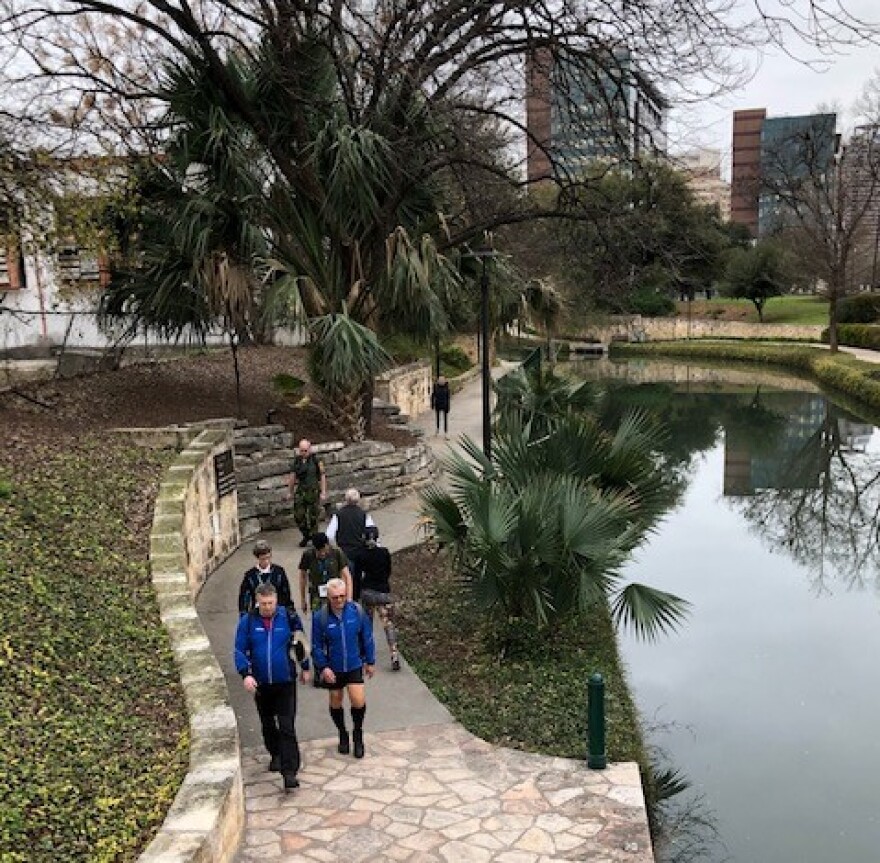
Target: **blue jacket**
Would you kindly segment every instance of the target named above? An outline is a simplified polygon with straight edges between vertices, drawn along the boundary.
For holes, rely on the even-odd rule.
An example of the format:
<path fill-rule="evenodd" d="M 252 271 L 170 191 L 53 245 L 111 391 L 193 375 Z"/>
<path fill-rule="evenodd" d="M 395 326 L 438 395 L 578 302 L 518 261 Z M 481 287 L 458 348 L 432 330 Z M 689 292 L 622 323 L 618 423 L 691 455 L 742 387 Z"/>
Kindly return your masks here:
<path fill-rule="evenodd" d="M 360 605 L 352 601 L 347 601 L 339 617 L 326 606 L 313 612 L 312 633 L 312 653 L 318 675 L 328 666 L 333 672 L 347 672 L 356 670 L 366 664 L 371 665 L 375 664 L 375 646 L 370 619 L 364 612 Z"/>
<path fill-rule="evenodd" d="M 276 609 L 271 628 L 267 628 L 257 609 L 239 618 L 235 641 L 234 660 L 237 671 L 243 678 L 251 674 L 259 684 L 287 683 L 296 679 L 295 665 L 290 658 L 289 650 L 294 632 L 303 629 L 302 623 L 297 613 L 283 607 Z M 309 661 L 307 657 L 301 664 L 304 671 L 309 669 Z"/>

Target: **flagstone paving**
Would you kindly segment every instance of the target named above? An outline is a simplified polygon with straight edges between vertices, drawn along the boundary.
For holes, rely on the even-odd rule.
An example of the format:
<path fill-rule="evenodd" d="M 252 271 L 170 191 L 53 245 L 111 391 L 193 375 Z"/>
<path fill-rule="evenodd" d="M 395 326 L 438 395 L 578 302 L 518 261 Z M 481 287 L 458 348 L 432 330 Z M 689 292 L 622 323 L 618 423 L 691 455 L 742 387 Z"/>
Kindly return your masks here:
<path fill-rule="evenodd" d="M 259 747 L 246 750 L 243 759 L 247 814 L 245 839 L 238 861 L 400 861 L 404 863 L 549 863 L 553 861 L 589 860 L 598 863 L 653 861 L 638 772 L 634 764 L 611 765 L 604 771 L 589 770 L 583 762 L 528 753 L 493 746 L 471 735 L 456 723 L 366 734 L 367 755 L 362 761 L 336 753 L 336 739 L 311 741 L 302 746 L 301 788 L 284 793 L 279 775 L 267 772 L 267 756 Z"/>
<path fill-rule="evenodd" d="M 198 600 L 199 614 L 227 678 L 243 749 L 246 825 L 236 862 L 281 861 L 285 863 L 391 861 L 406 863 L 549 863 L 553 861 L 586 860 L 596 863 L 648 863 L 653 860 L 637 766 L 633 763 L 613 765 L 602 771 L 589 770 L 585 763 L 496 747 L 471 735 L 453 719 L 408 666 L 404 641 L 402 671 L 391 674 L 385 639 L 377 638 L 378 674 L 368 683 L 365 759 L 339 755 L 324 691 L 300 686 L 296 722 L 303 758 L 299 790 L 284 793 L 279 774 L 269 774 L 252 697 L 245 694 L 231 661 L 231 647 L 237 616 L 236 598 L 242 571 L 251 563 L 248 543 L 212 574 Z M 452 440 L 433 436 L 433 412 L 416 421 L 439 456 L 458 446 L 459 433 L 481 439 L 480 383 L 477 379 L 453 397 Z M 384 544 L 394 551 L 417 542 L 418 500 L 412 495 L 373 511 Z M 273 557 L 293 575 L 301 553 L 296 530 L 263 535 L 273 543 Z"/>

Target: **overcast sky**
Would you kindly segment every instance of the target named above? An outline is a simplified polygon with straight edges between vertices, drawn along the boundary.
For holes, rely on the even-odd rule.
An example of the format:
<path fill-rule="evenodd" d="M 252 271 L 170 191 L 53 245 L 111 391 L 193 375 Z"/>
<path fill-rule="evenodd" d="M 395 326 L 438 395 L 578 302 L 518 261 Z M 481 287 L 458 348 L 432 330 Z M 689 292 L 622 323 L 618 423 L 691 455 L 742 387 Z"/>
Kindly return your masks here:
<path fill-rule="evenodd" d="M 756 71 L 752 81 L 734 92 L 687 111 L 672 111 L 670 118 L 670 147 L 674 152 L 698 144 L 715 147 L 721 150 L 727 163 L 730 155 L 733 111 L 748 108 L 766 108 L 769 115 L 775 116 L 813 113 L 820 106 L 839 109 L 838 129 L 845 132 L 854 121 L 853 104 L 861 93 L 865 83 L 880 69 L 880 46 L 841 48 L 837 56 L 820 58 L 823 69 L 812 68 L 788 56 L 780 49 L 766 52 L 762 58 L 757 55 L 745 57 Z M 880 0 L 843 0 L 843 5 L 866 20 L 880 20 Z M 802 56 L 819 56 L 801 46 L 790 46 Z"/>

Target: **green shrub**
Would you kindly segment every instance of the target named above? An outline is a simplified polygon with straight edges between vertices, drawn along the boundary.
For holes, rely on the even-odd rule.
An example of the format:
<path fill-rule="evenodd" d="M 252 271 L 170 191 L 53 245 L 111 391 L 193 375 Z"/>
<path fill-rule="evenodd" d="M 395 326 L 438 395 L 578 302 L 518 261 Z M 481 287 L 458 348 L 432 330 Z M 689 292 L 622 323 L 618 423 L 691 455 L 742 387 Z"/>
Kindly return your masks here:
<path fill-rule="evenodd" d="M 394 334 L 383 335 L 380 340 L 383 348 L 392 358 L 397 365 L 404 365 L 431 356 L 433 352 L 433 347 L 426 342 L 420 341 L 408 334 L 402 333 L 392 333 Z"/>
<path fill-rule="evenodd" d="M 673 300 L 666 294 L 651 288 L 645 288 L 636 292 L 630 299 L 629 305 L 631 313 L 638 314 L 648 317 L 663 317 L 675 314 L 676 306 Z"/>
<path fill-rule="evenodd" d="M 880 320 L 880 294 L 859 294 L 841 299 L 838 304 L 838 324 L 871 324 Z"/>
<path fill-rule="evenodd" d="M 8 499 L 12 493 L 12 485 L 10 481 L 4 478 L 0 478 L 0 500 L 4 499 Z"/>
<path fill-rule="evenodd" d="M 867 324 L 844 324 L 838 326 L 838 344 L 880 350 L 880 326 Z M 827 327 L 822 333 L 821 339 L 825 343 L 829 343 L 829 331 Z"/>
<path fill-rule="evenodd" d="M 469 370 L 473 364 L 465 351 L 457 345 L 453 344 L 442 345 L 440 353 L 441 361 L 447 366 L 457 370 L 460 373 Z"/>

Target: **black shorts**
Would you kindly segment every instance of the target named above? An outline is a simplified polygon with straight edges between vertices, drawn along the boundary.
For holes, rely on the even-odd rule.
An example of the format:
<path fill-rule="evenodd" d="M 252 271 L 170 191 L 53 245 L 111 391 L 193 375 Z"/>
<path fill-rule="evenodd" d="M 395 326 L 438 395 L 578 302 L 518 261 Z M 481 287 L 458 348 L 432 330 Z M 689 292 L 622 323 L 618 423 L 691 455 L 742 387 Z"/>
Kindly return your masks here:
<path fill-rule="evenodd" d="M 363 666 L 347 672 L 334 672 L 336 678 L 334 684 L 327 684 L 323 680 L 319 683 L 320 688 L 324 688 L 330 690 L 340 690 L 351 684 L 364 684 L 364 679 Z"/>

